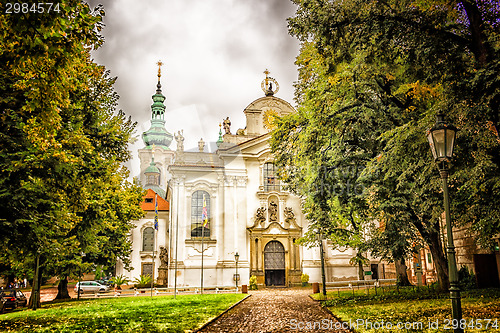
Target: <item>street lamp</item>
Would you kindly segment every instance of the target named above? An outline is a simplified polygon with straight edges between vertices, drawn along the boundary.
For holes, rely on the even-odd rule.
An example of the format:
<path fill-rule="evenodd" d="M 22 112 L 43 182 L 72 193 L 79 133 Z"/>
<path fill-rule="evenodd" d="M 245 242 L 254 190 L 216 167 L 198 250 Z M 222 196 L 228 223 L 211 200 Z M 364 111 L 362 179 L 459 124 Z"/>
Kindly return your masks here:
<path fill-rule="evenodd" d="M 439 113 L 436 117 L 436 124 L 427 131 L 427 137 L 436 163 L 437 161 L 442 181 L 443 190 L 448 243 L 447 246 L 448 264 L 450 287 L 450 297 L 452 305 L 452 313 L 453 319 L 457 326 L 454 332 L 464 332 L 460 327 L 460 320 L 462 319 L 461 300 L 459 285 L 454 243 L 451 223 L 448 187 L 448 163 L 452 158 L 457 128 L 451 124 L 448 124 L 444 119 L 444 115 Z"/>
<path fill-rule="evenodd" d="M 238 291 L 238 267 L 239 255 L 237 251 L 234 256 L 235 257 L 236 271 L 235 277 L 236 291 Z"/>

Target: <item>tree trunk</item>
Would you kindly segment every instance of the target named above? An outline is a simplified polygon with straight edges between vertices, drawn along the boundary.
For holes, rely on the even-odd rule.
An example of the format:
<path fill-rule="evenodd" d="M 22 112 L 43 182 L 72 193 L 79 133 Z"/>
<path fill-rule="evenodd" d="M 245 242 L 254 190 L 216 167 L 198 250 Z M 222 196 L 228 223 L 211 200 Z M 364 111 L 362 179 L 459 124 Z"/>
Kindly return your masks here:
<path fill-rule="evenodd" d="M 14 281 L 16 276 L 14 275 L 16 274 L 9 274 L 7 277 L 7 287 L 10 287 L 12 283 L 12 287 L 14 285 Z"/>
<path fill-rule="evenodd" d="M 473 53 L 476 59 L 482 67 L 486 66 L 490 57 L 490 47 L 487 39 L 484 32 L 484 24 L 482 16 L 480 10 L 478 6 L 475 2 L 467 1 L 461 1 L 466 14 L 469 21 L 469 28 L 471 36 L 470 49 Z"/>
<path fill-rule="evenodd" d="M 40 297 L 40 285 L 41 277 L 40 260 L 40 256 L 39 253 L 36 257 L 35 262 L 35 273 L 33 279 L 33 281 L 31 291 L 31 295 L 29 299 L 28 308 L 35 310 L 41 306 Z"/>
<path fill-rule="evenodd" d="M 441 244 L 438 232 L 429 233 L 429 240 L 427 241 L 432 257 L 436 270 L 439 287 L 440 290 L 448 290 L 449 286 L 449 281 L 447 261 Z"/>
<path fill-rule="evenodd" d="M 448 290 L 449 286 L 448 271 L 447 262 L 440 239 L 440 232 L 439 234 L 440 227 L 439 222 L 432 223 L 433 225 L 424 228 L 424 224 L 417 218 L 413 220 L 413 223 L 423 238 L 425 242 L 429 247 L 436 271 L 439 288 L 441 290 Z"/>
<path fill-rule="evenodd" d="M 58 285 L 58 292 L 56 297 L 54 298 L 57 299 L 69 299 L 71 298 L 68 291 L 68 281 L 67 276 L 64 276 L 64 278 L 60 280 L 60 281 Z"/>
<path fill-rule="evenodd" d="M 358 279 L 360 280 L 364 280 L 364 275 L 363 264 L 360 259 L 360 261 L 358 261 Z"/>
<path fill-rule="evenodd" d="M 407 272 L 407 266 L 406 266 L 404 258 L 402 259 L 395 259 L 395 266 L 396 270 L 397 284 L 400 286 L 410 286 L 411 284 L 408 277 Z"/>

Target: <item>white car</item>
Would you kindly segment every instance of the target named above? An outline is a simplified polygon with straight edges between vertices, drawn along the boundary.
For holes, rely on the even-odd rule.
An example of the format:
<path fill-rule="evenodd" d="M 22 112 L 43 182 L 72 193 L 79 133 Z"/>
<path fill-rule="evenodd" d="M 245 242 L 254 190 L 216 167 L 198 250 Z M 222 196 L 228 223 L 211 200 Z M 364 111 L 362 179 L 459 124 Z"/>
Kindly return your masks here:
<path fill-rule="evenodd" d="M 83 281 L 76 284 L 74 289 L 75 293 L 77 293 L 79 288 L 80 288 L 80 293 L 84 293 L 89 292 L 89 293 L 104 292 L 108 291 L 109 287 L 105 285 L 99 283 L 95 281 Z"/>

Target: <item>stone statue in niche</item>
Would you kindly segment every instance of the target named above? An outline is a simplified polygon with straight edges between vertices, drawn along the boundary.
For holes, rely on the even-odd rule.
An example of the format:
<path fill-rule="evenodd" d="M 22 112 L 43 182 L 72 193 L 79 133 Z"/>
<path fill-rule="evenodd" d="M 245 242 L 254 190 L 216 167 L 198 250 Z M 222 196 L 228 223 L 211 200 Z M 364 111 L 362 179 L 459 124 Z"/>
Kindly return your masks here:
<path fill-rule="evenodd" d="M 269 214 L 269 220 L 270 222 L 274 222 L 278 221 L 278 217 L 277 214 L 278 210 L 278 206 L 276 202 L 273 201 L 269 203 L 269 210 L 268 208 Z"/>
<path fill-rule="evenodd" d="M 168 263 L 168 252 L 166 248 L 162 246 L 160 248 L 160 256 L 159 254 L 160 262 L 160 267 L 167 267 Z"/>
<path fill-rule="evenodd" d="M 255 220 L 256 221 L 256 225 L 260 225 L 264 223 L 266 220 L 265 213 L 266 209 L 265 207 L 261 207 L 257 209 Z"/>
<path fill-rule="evenodd" d="M 292 224 L 292 222 L 295 222 L 295 217 L 293 211 L 291 207 L 285 207 L 284 212 L 285 222 L 289 224 Z"/>

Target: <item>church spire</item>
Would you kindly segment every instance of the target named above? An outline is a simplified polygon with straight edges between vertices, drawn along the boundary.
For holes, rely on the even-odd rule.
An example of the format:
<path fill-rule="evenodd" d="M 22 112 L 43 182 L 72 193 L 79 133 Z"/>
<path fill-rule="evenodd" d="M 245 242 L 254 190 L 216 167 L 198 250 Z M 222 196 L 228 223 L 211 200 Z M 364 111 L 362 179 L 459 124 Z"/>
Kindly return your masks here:
<path fill-rule="evenodd" d="M 221 124 L 219 122 L 219 137 L 217 141 L 216 142 L 217 147 L 219 148 L 220 146 L 223 142 L 222 132 L 221 128 Z"/>
<path fill-rule="evenodd" d="M 164 104 L 163 103 L 166 99 L 161 90 L 161 84 L 160 80 L 161 76 L 161 66 L 164 64 L 160 61 L 159 60 L 157 64 L 158 66 L 158 80 L 156 94 L 152 96 L 153 102 L 152 107 L 151 105 L 152 113 L 152 119 L 164 119 L 165 108 L 166 108 Z"/>
<path fill-rule="evenodd" d="M 161 60 L 157 62 L 158 68 L 158 75 L 157 73 L 158 79 L 157 88 L 156 93 L 161 95 L 162 94 L 161 89 L 161 84 L 160 80 L 161 76 L 161 67 L 163 64 Z"/>
<path fill-rule="evenodd" d="M 158 69 L 158 80 L 156 92 L 152 97 L 153 103 L 151 106 L 151 128 L 147 131 L 142 134 L 142 138 L 147 148 L 154 144 L 161 146 L 166 149 L 169 149 L 169 146 L 173 138 L 172 134 L 168 132 L 165 128 L 165 122 L 164 118 L 166 106 L 164 104 L 166 97 L 162 94 L 161 85 L 160 78 L 161 80 L 161 66 L 163 65 L 162 61 L 157 61 Z"/>

